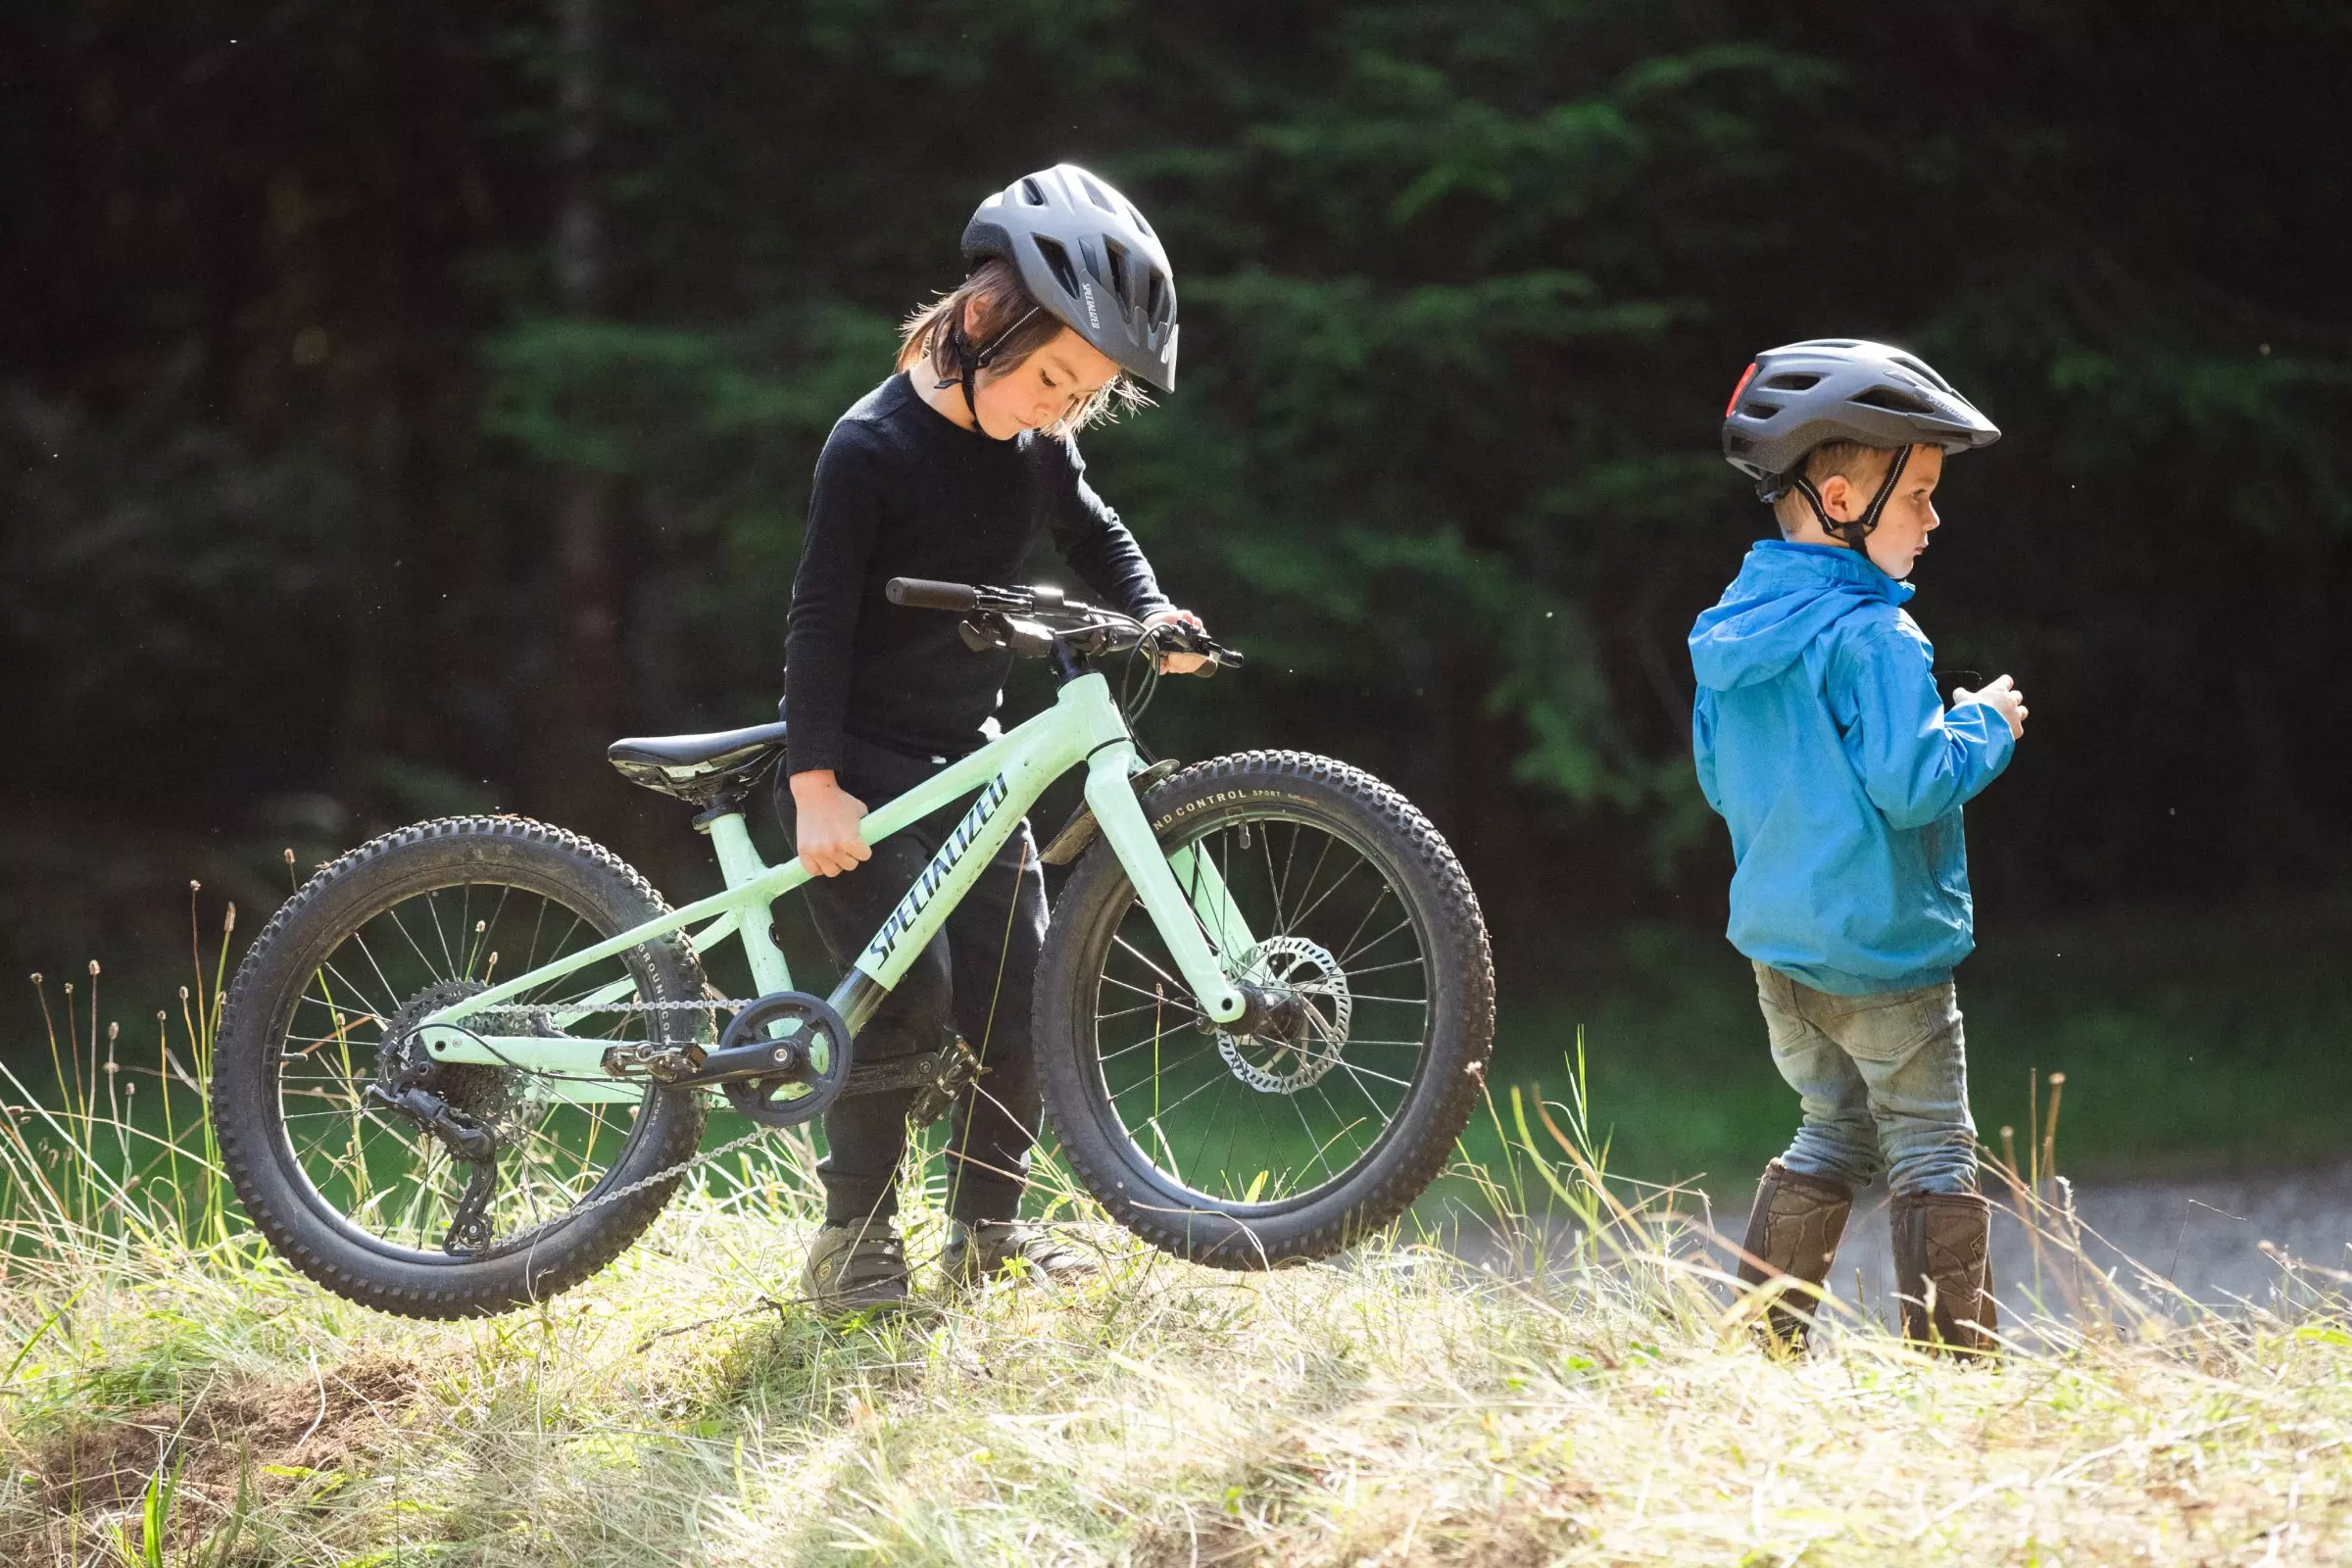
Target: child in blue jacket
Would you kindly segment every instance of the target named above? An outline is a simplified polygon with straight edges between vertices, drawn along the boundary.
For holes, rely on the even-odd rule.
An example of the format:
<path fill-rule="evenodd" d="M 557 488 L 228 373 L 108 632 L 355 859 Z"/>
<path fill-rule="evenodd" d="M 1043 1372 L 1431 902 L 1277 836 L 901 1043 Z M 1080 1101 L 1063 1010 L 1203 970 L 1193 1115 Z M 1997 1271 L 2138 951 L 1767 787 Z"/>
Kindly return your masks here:
<path fill-rule="evenodd" d="M 1758 356 L 1726 412 L 1724 453 L 1775 507 L 1782 537 L 1756 543 L 1719 603 L 1699 616 L 1689 641 L 1697 683 L 1692 741 L 1701 792 L 1731 827 L 1735 863 L 1728 938 L 1753 962 L 1777 1068 L 1800 1096 L 1804 1121 L 1788 1150 L 1766 1168 L 1749 1221 L 1740 1277 L 1756 1285 L 1783 1275 L 1821 1286 L 1858 1189 L 1885 1170 L 1889 1182 L 1897 1283 L 1906 1338 L 1969 1353 L 1991 1349 L 1995 1315 L 1985 1268 L 1990 1207 L 1980 1194 L 1953 968 L 1974 947 L 1961 808 L 2007 766 L 2028 710 L 2007 675 L 1945 706 L 1936 687 L 1931 645 L 1906 610 L 1910 572 L 1939 521 L 1932 501 L 1947 454 L 1989 444 L 2000 432 L 1922 360 L 1883 344 L 1835 338 L 1794 344 Z M 1790 1305 L 1767 1316 L 1780 1343 L 1800 1345 L 1808 1314 Z"/>

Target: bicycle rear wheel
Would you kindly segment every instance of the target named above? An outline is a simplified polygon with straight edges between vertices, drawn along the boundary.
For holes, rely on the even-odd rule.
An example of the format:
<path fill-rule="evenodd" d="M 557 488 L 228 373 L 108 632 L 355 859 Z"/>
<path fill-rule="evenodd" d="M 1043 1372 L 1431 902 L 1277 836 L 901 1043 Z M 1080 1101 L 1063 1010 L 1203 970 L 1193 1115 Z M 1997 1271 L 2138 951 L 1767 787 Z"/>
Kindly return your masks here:
<path fill-rule="evenodd" d="M 347 1299 L 406 1316 L 448 1319 L 499 1312 L 548 1298 L 603 1268 L 652 1223 L 679 1179 L 635 1185 L 692 1156 L 702 1134 L 705 1110 L 693 1093 L 651 1085 L 627 1101 L 581 1104 L 551 1097 L 547 1075 L 504 1066 L 407 1061 L 409 1029 L 438 1007 L 655 918 L 666 908 L 652 887 L 609 852 L 570 833 L 517 817 L 430 821 L 381 836 L 322 868 L 268 923 L 243 959 L 226 1000 L 213 1084 L 213 1113 L 225 1169 L 254 1224 L 296 1268 Z M 674 933 L 581 969 L 506 1004 L 481 1027 L 489 1034 L 562 1033 L 666 1045 L 709 1036 L 703 977 L 689 942 Z M 369 1089 L 409 1081 L 496 1140 L 495 1177 L 476 1227 L 462 1200 L 477 1167 Z M 665 1010 L 582 1012 L 575 1004 L 597 988 L 618 989 L 620 1004 L 669 1004 Z"/>
<path fill-rule="evenodd" d="M 1493 1037 L 1493 976 L 1486 932 L 1469 883 L 1437 830 L 1397 793 L 1353 767 L 1299 753 L 1250 753 L 1196 765 L 1149 792 L 1143 802 L 1162 847 L 1200 888 L 1210 866 L 1252 939 L 1247 952 L 1220 954 L 1227 970 L 1258 999 L 1252 1018 L 1221 1027 L 1200 1014 L 1115 854 L 1099 843 L 1073 873 L 1055 906 L 1038 982 L 1036 1042 L 1045 1100 L 1072 1169 L 1117 1220 L 1156 1247 L 1199 1262 L 1246 1270 L 1330 1255 L 1401 1215 L 1443 1167 L 1478 1098 Z"/>

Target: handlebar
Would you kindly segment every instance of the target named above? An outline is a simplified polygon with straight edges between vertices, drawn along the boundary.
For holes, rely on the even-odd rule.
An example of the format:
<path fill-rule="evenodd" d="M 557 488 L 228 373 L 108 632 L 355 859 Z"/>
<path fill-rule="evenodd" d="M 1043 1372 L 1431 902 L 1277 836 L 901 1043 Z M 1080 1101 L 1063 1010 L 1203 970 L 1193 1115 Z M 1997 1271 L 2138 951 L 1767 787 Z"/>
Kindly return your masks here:
<path fill-rule="evenodd" d="M 885 584 L 885 597 L 894 605 L 957 612 L 992 612 L 1022 614 L 1063 607 L 1065 600 L 1060 588 L 1045 585 L 1007 589 L 895 576 Z"/>
<path fill-rule="evenodd" d="M 1006 647 L 1023 654 L 1042 654 L 1057 643 L 1066 643 L 1077 656 L 1088 657 L 1126 651 L 1150 640 L 1160 653 L 1203 654 L 1210 662 L 1197 672 L 1206 677 L 1220 667 L 1241 667 L 1243 657 L 1187 624 L 1171 622 L 1150 627 L 1124 613 L 1065 599 L 1062 590 L 1045 584 L 1007 588 L 895 577 L 885 583 L 885 596 L 892 605 L 966 614 L 965 641 L 973 647 Z"/>
<path fill-rule="evenodd" d="M 978 593 L 972 586 L 915 578 L 895 577 L 886 582 L 885 593 L 889 603 L 904 607 L 966 612 L 978 609 Z"/>

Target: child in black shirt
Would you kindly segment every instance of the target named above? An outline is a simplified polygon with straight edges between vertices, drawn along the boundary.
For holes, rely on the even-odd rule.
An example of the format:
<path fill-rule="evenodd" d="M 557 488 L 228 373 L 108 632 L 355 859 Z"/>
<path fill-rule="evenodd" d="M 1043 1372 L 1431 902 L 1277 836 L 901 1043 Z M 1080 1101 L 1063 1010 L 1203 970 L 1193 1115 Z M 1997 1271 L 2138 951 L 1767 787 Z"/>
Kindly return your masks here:
<path fill-rule="evenodd" d="M 863 813 L 993 738 L 1010 654 L 965 648 L 952 618 L 887 604 L 882 585 L 895 575 L 973 583 L 1012 582 L 1038 540 L 1047 535 L 1096 596 L 1148 623 L 1199 620 L 1169 606 L 1132 536 L 1087 482 L 1073 434 L 1118 402 L 1142 402 L 1131 376 L 1172 388 L 1176 348 L 1175 296 L 1164 251 L 1133 204 L 1084 171 L 1065 164 L 1026 177 L 982 204 L 965 231 L 966 282 L 907 321 L 898 371 L 841 417 L 820 456 L 792 603 L 786 670 L 787 757 L 778 808 L 814 881 L 808 897 L 820 935 L 838 962 L 854 956 L 915 879 L 961 809 L 955 807 L 869 848 L 858 835 Z M 1035 844 L 1022 823 L 858 1039 L 861 1061 L 930 1051 L 950 1024 L 980 1054 L 984 1073 L 954 1108 L 949 1147 L 950 1279 L 978 1280 L 1019 1259 L 1032 1277 L 1063 1281 L 1088 1270 L 1085 1256 L 1017 1215 L 1041 1106 L 1030 1050 L 1030 996 L 1048 915 Z M 826 1311 L 894 1305 L 906 1298 L 909 1277 L 895 1226 L 895 1177 L 906 1144 L 907 1091 L 842 1099 L 825 1114 L 827 1214 L 804 1271 L 803 1292 Z M 1169 672 L 1196 667 L 1198 656 L 1167 655 Z"/>

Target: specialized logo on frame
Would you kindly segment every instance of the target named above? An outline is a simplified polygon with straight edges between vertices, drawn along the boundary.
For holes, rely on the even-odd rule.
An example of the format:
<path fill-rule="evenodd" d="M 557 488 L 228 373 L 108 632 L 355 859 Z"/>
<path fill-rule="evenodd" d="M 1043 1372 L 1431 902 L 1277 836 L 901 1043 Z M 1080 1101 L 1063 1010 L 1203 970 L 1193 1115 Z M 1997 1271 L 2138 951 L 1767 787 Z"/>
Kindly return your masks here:
<path fill-rule="evenodd" d="M 914 924 L 1008 797 L 1009 784 L 1002 772 L 980 791 L 973 805 L 874 937 L 857 966 L 878 980 L 898 945 Z"/>

